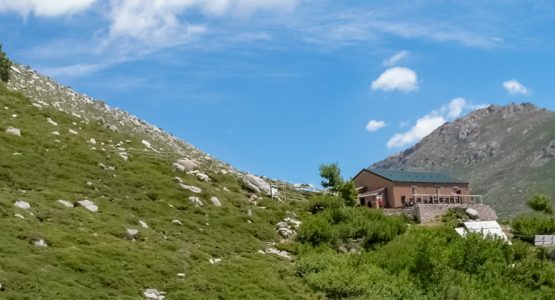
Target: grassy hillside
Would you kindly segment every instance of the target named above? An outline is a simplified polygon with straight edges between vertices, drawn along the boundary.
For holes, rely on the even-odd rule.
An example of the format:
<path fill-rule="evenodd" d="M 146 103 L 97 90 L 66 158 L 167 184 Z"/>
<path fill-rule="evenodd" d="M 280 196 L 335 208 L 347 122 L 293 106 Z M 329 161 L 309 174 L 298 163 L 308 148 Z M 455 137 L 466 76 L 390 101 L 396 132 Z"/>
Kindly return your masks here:
<path fill-rule="evenodd" d="M 237 175 L 202 170 L 213 179 L 206 183 L 191 175 L 173 172 L 170 164 L 179 157 L 168 152 L 162 155 L 146 148 L 136 136 L 113 131 L 100 122 L 76 117 L 48 107 L 40 108 L 22 95 L 9 91 L 0 82 L 0 229 L 0 279 L 2 299 L 140 299 L 145 288 L 154 288 L 167 293 L 167 299 L 309 299 L 314 297 L 294 274 L 293 263 L 277 256 L 257 253 L 267 248 L 266 243 L 279 240 L 274 227 L 287 213 L 298 211 L 296 202 L 281 203 L 263 197 L 256 207 L 248 201 L 249 196 Z M 86 198 L 98 206 L 97 213 L 80 206 L 66 207 L 57 200 L 66 200 L 72 203 Z M 178 175 L 185 183 L 201 188 L 203 192 L 197 195 L 179 187 L 174 179 Z M 205 205 L 197 208 L 188 200 L 188 196 L 198 196 Z M 24 210 L 13 205 L 18 200 L 27 201 L 32 208 Z M 21 136 L 12 135 L 4 131 L 10 127 L 20 128 Z M 209 199 L 212 195 L 218 197 L 223 207 L 214 207 Z M 122 148 L 129 154 L 128 162 L 118 155 Z M 126 233 L 127 229 L 138 229 L 138 234 L 133 238 Z M 33 244 L 42 238 L 49 247 L 38 247 Z M 221 264 L 210 264 L 212 258 L 222 258 Z M 172 224 L 172 220 L 179 220 L 183 226 Z M 139 219 L 147 224 L 149 228 L 142 228 Z M 253 216 L 247 216 L 250 208 Z M 51 119 L 57 126 L 47 122 Z"/>

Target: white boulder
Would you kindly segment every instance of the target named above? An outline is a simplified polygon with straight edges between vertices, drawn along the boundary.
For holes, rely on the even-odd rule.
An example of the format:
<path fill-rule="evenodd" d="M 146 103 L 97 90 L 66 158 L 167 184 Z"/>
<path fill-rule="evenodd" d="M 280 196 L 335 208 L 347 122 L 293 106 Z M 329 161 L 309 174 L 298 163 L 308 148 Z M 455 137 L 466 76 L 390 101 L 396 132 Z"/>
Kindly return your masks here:
<path fill-rule="evenodd" d="M 68 201 L 64 200 L 58 200 L 57 202 L 61 204 L 66 207 L 70 208 L 74 207 L 74 204 Z"/>
<path fill-rule="evenodd" d="M 31 208 L 30 204 L 28 202 L 21 200 L 19 200 L 15 202 L 14 205 L 19 208 L 23 209 L 27 209 Z"/>
<path fill-rule="evenodd" d="M 213 205 L 217 207 L 221 207 L 222 205 L 220 201 L 217 197 L 213 196 L 210 199 Z"/>
<path fill-rule="evenodd" d="M 138 222 L 140 226 L 146 229 L 150 228 L 149 227 L 146 222 L 142 221 L 144 220 L 139 220 Z"/>
<path fill-rule="evenodd" d="M 143 296 L 147 299 L 158 300 L 163 300 L 165 297 L 163 292 L 159 292 L 158 290 L 150 288 L 148 288 L 143 292 Z"/>
<path fill-rule="evenodd" d="M 18 136 L 21 136 L 21 130 L 18 128 L 10 127 L 5 130 L 6 133 Z"/>
<path fill-rule="evenodd" d="M 127 228 L 126 230 L 128 237 L 133 238 L 138 235 L 138 231 L 137 229 Z"/>
<path fill-rule="evenodd" d="M 37 247 L 41 248 L 45 248 L 48 247 L 47 243 L 43 240 L 45 239 L 39 239 L 33 242 L 33 244 Z"/>
<path fill-rule="evenodd" d="M 250 174 L 246 174 L 248 175 L 243 176 L 243 182 L 246 188 L 254 192 L 258 193 L 262 192 L 270 196 L 272 192 L 270 184 L 263 179 L 259 177 Z"/>
<path fill-rule="evenodd" d="M 209 264 L 217 264 L 222 262 L 222 259 L 220 258 L 210 258 L 209 262 L 211 263 Z"/>
<path fill-rule="evenodd" d="M 70 129 L 67 131 L 71 134 L 73 134 L 77 135 L 78 133 L 78 132 L 72 129 Z"/>
<path fill-rule="evenodd" d="M 197 194 L 202 192 L 202 189 L 197 187 L 183 184 L 180 184 L 180 187 L 186 190 L 188 190 L 194 193 L 198 193 Z"/>
<path fill-rule="evenodd" d="M 180 221 L 176 219 L 175 219 L 171 221 L 171 224 L 182 226 L 183 226 L 183 223 Z"/>
<path fill-rule="evenodd" d="M 54 135 L 59 136 L 60 135 L 59 131 L 52 131 L 51 134 Z"/>
<path fill-rule="evenodd" d="M 191 196 L 189 197 L 189 201 L 195 205 L 196 207 L 200 207 L 204 206 L 204 205 L 200 199 L 199 197 Z"/>
<path fill-rule="evenodd" d="M 93 138 L 92 137 L 89 141 L 90 144 L 92 145 L 96 145 L 96 140 Z"/>
<path fill-rule="evenodd" d="M 196 176 L 199 180 L 204 181 L 210 181 L 210 177 L 208 175 L 201 173 L 197 173 Z"/>
<path fill-rule="evenodd" d="M 198 163 L 192 160 L 185 158 L 184 158 L 176 161 L 173 165 L 174 169 L 176 169 L 182 172 L 185 172 L 192 171 L 198 168 Z"/>
<path fill-rule="evenodd" d="M 58 126 L 59 125 L 50 118 L 47 118 L 47 122 L 52 125 L 54 126 Z"/>
<path fill-rule="evenodd" d="M 98 211 L 98 207 L 94 202 L 84 199 L 86 200 L 82 200 L 78 201 L 78 204 L 83 207 L 92 212 L 96 212 Z"/>

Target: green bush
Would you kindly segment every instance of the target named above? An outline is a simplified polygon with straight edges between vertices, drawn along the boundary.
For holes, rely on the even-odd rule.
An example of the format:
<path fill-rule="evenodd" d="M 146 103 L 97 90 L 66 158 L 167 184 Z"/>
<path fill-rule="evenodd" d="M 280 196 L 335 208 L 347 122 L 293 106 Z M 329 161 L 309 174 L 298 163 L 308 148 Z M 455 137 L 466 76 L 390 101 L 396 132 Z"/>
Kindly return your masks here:
<path fill-rule="evenodd" d="M 6 82 L 8 82 L 10 77 L 10 71 L 11 63 L 9 59 L 7 58 L 6 53 L 2 51 L 2 46 L 0 43 L 0 80 Z"/>
<path fill-rule="evenodd" d="M 553 213 L 552 206 L 552 201 L 550 197 L 546 195 L 537 194 L 532 197 L 527 203 L 529 207 L 536 211 L 543 212 L 548 214 L 552 214 Z"/>
<path fill-rule="evenodd" d="M 535 235 L 548 234 L 555 234 L 555 219 L 551 216 L 539 214 L 532 214 L 530 215 L 521 215 L 515 218 L 512 223 L 512 228 L 515 236 L 526 241 L 533 242 Z"/>
<path fill-rule="evenodd" d="M 321 212 L 327 209 L 337 209 L 343 207 L 343 202 L 340 198 L 330 195 L 318 195 L 313 197 L 309 199 L 308 206 L 308 211 L 314 214 Z"/>

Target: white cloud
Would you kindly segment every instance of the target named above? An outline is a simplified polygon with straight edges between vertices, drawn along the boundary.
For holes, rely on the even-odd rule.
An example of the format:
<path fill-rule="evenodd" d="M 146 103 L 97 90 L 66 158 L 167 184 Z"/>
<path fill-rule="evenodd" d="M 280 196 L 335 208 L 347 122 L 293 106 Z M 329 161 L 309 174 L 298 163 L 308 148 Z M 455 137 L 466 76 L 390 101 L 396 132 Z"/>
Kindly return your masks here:
<path fill-rule="evenodd" d="M 458 97 L 453 99 L 447 104 L 438 109 L 431 112 L 420 118 L 416 122 L 416 124 L 407 131 L 402 133 L 396 133 L 386 144 L 388 148 L 397 148 L 413 144 L 419 141 L 423 138 L 431 133 L 446 122 L 453 120 L 461 116 L 465 112 L 482 108 L 486 105 L 474 105 L 466 101 L 466 99 Z"/>
<path fill-rule="evenodd" d="M 24 16 L 26 16 L 32 13 L 37 16 L 48 17 L 54 17 L 72 14 L 82 11 L 90 7 L 97 0 L 14 0 L 0 0 L 0 12 L 5 12 L 9 11 L 16 12 Z"/>
<path fill-rule="evenodd" d="M 414 90 L 418 89 L 417 74 L 412 70 L 407 68 L 401 67 L 395 67 L 388 69 L 379 76 L 376 80 L 372 82 L 371 87 L 374 90 L 378 90 L 391 91 L 398 90 L 404 92 L 414 91 Z"/>
<path fill-rule="evenodd" d="M 153 45 L 168 46 L 180 44 L 194 36 L 207 30 L 206 26 L 202 24 L 191 24 L 182 19 L 182 15 L 188 12 L 197 12 L 206 17 L 221 17 L 228 16 L 245 17 L 257 11 L 289 11 L 295 8 L 299 0 L 178 0 L 164 1 L 142 0 L 118 0 L 112 2 L 110 17 L 111 23 L 110 34 L 112 38 L 127 36 Z"/>
<path fill-rule="evenodd" d="M 386 66 L 393 66 L 405 59 L 409 56 L 410 52 L 406 51 L 407 50 L 403 50 L 398 52 L 389 58 L 383 61 L 383 64 Z"/>
<path fill-rule="evenodd" d="M 436 116 L 429 114 L 417 120 L 416 124 L 409 130 L 404 133 L 398 133 L 393 136 L 387 143 L 387 147 L 390 148 L 400 147 L 417 142 L 432 132 L 437 128 L 445 123 L 447 121 L 441 116 Z"/>
<path fill-rule="evenodd" d="M 383 121 L 371 120 L 370 120 L 366 126 L 366 130 L 371 131 L 369 132 L 374 132 L 379 130 L 388 125 Z"/>
<path fill-rule="evenodd" d="M 529 89 L 516 80 L 510 80 L 503 82 L 503 86 L 507 91 L 510 95 L 516 95 L 520 94 L 523 95 L 527 95 L 530 93 Z"/>

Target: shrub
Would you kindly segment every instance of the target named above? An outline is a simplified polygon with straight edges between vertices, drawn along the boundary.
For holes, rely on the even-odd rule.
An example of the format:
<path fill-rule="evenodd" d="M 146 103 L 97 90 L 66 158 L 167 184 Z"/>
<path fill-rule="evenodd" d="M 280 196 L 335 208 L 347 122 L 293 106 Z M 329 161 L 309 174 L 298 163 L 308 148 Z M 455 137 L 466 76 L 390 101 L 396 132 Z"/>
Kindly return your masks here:
<path fill-rule="evenodd" d="M 536 194 L 527 202 L 528 206 L 534 210 L 537 211 L 546 213 L 551 214 L 553 213 L 552 206 L 552 201 L 550 197 L 546 195 Z"/>
<path fill-rule="evenodd" d="M 321 195 L 317 196 L 311 197 L 308 203 L 308 210 L 313 214 L 315 214 L 323 211 L 326 209 L 337 209 L 343 207 L 343 201 L 339 198 L 334 196 L 328 195 Z"/>
<path fill-rule="evenodd" d="M 6 53 L 2 51 L 2 46 L 0 43 L 0 80 L 6 82 L 8 82 L 10 75 L 10 71 L 11 63 L 9 59 L 7 58 Z"/>
<path fill-rule="evenodd" d="M 538 214 L 534 214 L 532 215 L 522 215 L 515 218 L 512 223 L 512 227 L 514 234 L 519 238 L 531 242 L 533 242 L 535 235 L 542 234 L 555 234 L 555 219 L 550 216 Z"/>

